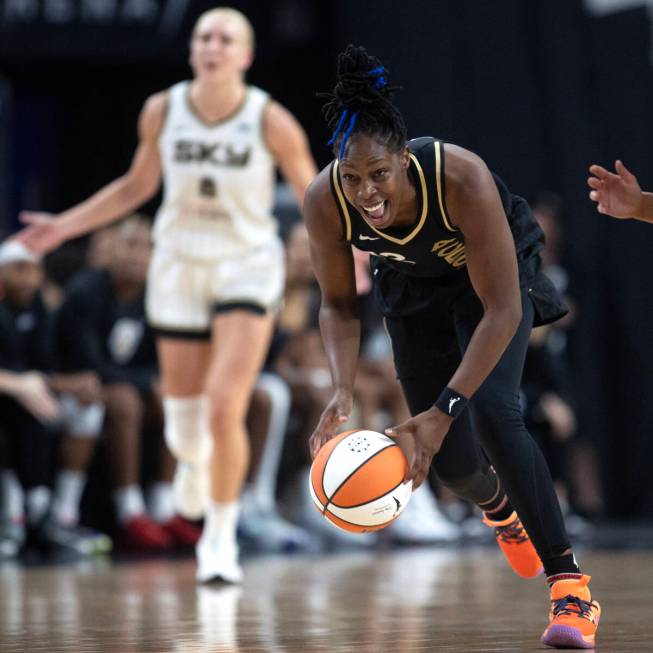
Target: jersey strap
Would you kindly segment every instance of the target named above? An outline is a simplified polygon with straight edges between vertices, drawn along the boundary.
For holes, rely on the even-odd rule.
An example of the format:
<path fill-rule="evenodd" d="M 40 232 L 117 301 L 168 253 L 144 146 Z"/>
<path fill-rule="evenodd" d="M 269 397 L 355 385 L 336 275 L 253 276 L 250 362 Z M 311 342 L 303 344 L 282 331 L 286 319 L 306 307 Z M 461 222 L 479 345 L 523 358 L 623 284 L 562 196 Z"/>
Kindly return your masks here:
<path fill-rule="evenodd" d="M 446 207 L 445 196 L 445 167 L 444 144 L 440 141 L 434 141 L 435 165 L 435 172 L 436 186 L 438 202 L 442 223 L 446 230 L 452 232 L 460 231 L 454 227 L 451 221 Z"/>
<path fill-rule="evenodd" d="M 346 242 L 351 242 L 352 232 L 351 220 L 346 200 L 340 186 L 340 183 L 338 171 L 338 161 L 336 158 L 332 164 L 330 177 L 332 193 L 335 198 L 343 229 L 343 235 Z"/>

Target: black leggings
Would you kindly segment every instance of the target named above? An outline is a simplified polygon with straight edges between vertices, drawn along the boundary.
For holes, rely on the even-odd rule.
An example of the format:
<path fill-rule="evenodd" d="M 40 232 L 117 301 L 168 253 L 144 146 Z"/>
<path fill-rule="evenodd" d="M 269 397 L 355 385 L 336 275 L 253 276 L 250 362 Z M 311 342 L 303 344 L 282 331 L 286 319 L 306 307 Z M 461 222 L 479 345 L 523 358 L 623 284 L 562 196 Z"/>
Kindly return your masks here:
<path fill-rule="evenodd" d="M 534 313 L 533 305 L 525 289 L 522 294 L 523 316 L 517 332 L 494 369 L 470 401 L 468 407 L 452 425 L 432 463 L 439 479 L 456 494 L 476 504 L 490 500 L 496 490 L 497 482 L 489 464 L 493 466 L 510 501 L 518 513 L 546 568 L 548 560 L 558 557 L 570 546 L 559 505 L 547 465 L 539 448 L 525 427 L 519 404 L 519 389 Z M 412 415 L 429 409 L 452 376 L 483 314 L 481 302 L 469 293 L 463 300 L 398 319 L 387 318 L 388 330 L 392 338 L 398 373 Z"/>

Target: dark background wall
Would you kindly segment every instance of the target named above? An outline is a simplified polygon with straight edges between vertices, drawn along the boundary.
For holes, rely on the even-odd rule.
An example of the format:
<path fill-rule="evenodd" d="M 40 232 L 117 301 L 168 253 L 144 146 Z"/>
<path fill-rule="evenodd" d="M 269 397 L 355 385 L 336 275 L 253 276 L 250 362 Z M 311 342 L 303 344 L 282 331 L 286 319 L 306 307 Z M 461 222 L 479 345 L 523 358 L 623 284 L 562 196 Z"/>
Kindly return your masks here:
<path fill-rule="evenodd" d="M 437 2 L 274 0 L 231 3 L 249 14 L 258 33 L 258 55 L 249 77 L 289 107 L 306 127 L 320 165 L 330 157 L 315 92 L 332 86 L 336 53 L 350 41 L 365 45 L 383 61 L 403 88 L 397 99 L 412 136 L 432 134 L 477 151 L 516 193 L 530 197 L 547 188 L 564 198 L 568 247 L 566 255 L 580 316 L 572 336 L 573 380 L 578 392 L 582 436 L 599 445 L 608 510 L 613 516 L 644 517 L 653 515 L 653 281 L 653 226 L 609 220 L 595 213 L 586 192 L 587 165 L 595 161 L 610 165 L 619 156 L 637 173 L 643 185 L 653 189 L 651 26 L 645 5 L 598 16 L 588 14 L 581 0 L 444 0 Z M 203 1 L 65 0 L 0 0 L 0 91 L 0 228 L 14 230 L 18 207 L 62 210 L 126 169 L 135 145 L 136 118 L 146 96 L 187 76 L 187 39 L 196 16 L 212 4 Z"/>

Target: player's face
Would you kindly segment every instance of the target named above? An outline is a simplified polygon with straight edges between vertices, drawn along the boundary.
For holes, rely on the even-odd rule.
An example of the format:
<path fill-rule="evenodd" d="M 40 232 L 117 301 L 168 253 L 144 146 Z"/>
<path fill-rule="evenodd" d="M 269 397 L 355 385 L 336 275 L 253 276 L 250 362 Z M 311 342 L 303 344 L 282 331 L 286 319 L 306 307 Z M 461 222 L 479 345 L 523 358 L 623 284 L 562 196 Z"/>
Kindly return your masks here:
<path fill-rule="evenodd" d="M 190 62 L 196 77 L 214 82 L 226 81 L 235 77 L 239 78 L 248 68 L 252 60 L 252 53 L 245 26 L 234 17 L 218 14 L 214 14 L 203 17 L 195 29 L 191 43 L 191 49 Z"/>
<path fill-rule="evenodd" d="M 0 289 L 13 304 L 22 307 L 26 307 L 30 305 L 45 279 L 42 264 L 22 261 L 6 264 L 0 268 Z"/>
<path fill-rule="evenodd" d="M 409 159 L 407 149 L 395 153 L 384 145 L 367 135 L 359 134 L 349 140 L 343 157 L 339 162 L 339 170 L 346 198 L 359 212 L 368 224 L 377 229 L 387 228 L 397 223 L 399 210 L 410 186 L 407 173 Z"/>

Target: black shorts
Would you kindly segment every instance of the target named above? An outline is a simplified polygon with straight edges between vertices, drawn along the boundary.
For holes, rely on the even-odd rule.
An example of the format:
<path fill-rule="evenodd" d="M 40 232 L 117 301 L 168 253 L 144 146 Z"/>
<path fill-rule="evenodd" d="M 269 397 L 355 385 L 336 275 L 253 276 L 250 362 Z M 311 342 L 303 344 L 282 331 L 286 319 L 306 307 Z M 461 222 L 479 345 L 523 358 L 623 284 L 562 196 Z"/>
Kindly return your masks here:
<path fill-rule="evenodd" d="M 459 342 L 455 321 L 481 315 L 480 302 L 471 285 L 465 269 L 444 277 L 434 278 L 423 278 L 406 275 L 377 259 L 374 263 L 374 293 L 376 302 L 385 318 L 387 329 L 392 341 L 395 365 L 399 378 L 417 375 L 446 364 L 451 367 L 452 357 L 461 357 L 466 344 Z M 535 256 L 525 262 L 520 263 L 520 282 L 523 296 L 527 296 L 534 308 L 533 326 L 540 326 L 555 321 L 566 314 L 567 310 L 553 284 L 540 270 L 540 256 Z"/>

